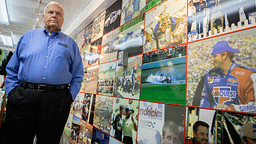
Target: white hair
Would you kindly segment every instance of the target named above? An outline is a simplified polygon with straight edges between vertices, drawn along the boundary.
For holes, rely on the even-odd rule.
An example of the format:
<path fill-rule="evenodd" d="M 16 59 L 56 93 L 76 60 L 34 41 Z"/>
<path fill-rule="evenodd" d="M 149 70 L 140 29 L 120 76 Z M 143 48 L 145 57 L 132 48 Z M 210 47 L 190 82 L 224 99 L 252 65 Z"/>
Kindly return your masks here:
<path fill-rule="evenodd" d="M 53 1 L 50 2 L 45 6 L 43 14 L 45 15 L 46 11 L 48 6 L 55 4 L 59 5 L 62 9 L 63 10 L 63 14 L 64 14 L 64 10 L 62 6 L 57 2 Z"/>

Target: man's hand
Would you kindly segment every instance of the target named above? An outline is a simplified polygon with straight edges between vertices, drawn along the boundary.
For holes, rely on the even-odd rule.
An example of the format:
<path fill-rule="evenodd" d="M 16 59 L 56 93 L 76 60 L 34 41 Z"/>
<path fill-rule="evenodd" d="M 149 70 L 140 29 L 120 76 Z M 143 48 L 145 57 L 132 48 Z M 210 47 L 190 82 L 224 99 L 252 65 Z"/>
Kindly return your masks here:
<path fill-rule="evenodd" d="M 227 106 L 228 105 L 223 104 L 219 104 L 214 108 L 219 108 L 225 110 L 233 110 Z"/>

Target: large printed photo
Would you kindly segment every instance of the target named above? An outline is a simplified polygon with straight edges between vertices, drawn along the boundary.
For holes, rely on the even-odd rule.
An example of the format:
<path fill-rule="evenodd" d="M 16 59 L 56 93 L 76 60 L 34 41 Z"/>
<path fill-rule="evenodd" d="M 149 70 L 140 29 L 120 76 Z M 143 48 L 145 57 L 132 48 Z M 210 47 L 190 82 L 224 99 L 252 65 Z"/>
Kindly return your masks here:
<path fill-rule="evenodd" d="M 255 113 L 256 108 L 255 105 L 255 85 L 256 51 L 255 46 L 256 28 L 229 34 L 202 41 L 188 44 L 187 77 L 187 105 L 189 105 L 212 108 Z"/>
<path fill-rule="evenodd" d="M 186 68 L 186 45 L 181 45 L 174 47 L 170 48 L 151 52 L 143 54 L 142 76 L 141 77 L 141 92 L 140 99 L 143 100 L 159 102 L 178 104 L 185 104 L 185 90 Z"/>
<path fill-rule="evenodd" d="M 169 0 L 162 3 L 146 12 L 145 26 L 144 43 L 144 52 L 147 52 L 151 51 L 161 49 L 186 42 L 186 14 L 187 16 L 186 0 Z"/>
<path fill-rule="evenodd" d="M 256 25 L 255 19 L 256 9 L 255 1 L 251 0 L 219 0 L 221 1 L 213 0 L 189 0 L 188 7 L 188 41 L 193 41 L 197 39 L 206 38 L 206 37 L 224 33 L 241 29 L 249 27 Z"/>

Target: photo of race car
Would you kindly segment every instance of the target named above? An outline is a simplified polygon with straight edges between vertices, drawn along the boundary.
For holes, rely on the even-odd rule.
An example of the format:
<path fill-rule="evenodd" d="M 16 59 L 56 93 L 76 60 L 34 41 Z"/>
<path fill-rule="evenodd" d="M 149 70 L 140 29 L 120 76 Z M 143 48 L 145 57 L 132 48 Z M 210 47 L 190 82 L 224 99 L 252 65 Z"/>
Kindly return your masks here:
<path fill-rule="evenodd" d="M 114 11 L 107 16 L 106 17 L 106 18 L 104 26 L 106 27 L 113 23 L 117 18 L 119 15 L 120 17 L 121 11 L 122 10 L 117 10 L 115 11 Z"/>
<path fill-rule="evenodd" d="M 154 84 L 160 84 L 171 83 L 171 78 L 162 73 L 158 74 L 152 75 L 154 74 L 152 74 L 147 77 L 146 81 Z"/>
<path fill-rule="evenodd" d="M 117 51 L 116 47 L 113 43 L 109 43 L 105 45 L 105 47 L 104 45 L 102 49 L 104 53 L 111 53 L 115 51 Z"/>

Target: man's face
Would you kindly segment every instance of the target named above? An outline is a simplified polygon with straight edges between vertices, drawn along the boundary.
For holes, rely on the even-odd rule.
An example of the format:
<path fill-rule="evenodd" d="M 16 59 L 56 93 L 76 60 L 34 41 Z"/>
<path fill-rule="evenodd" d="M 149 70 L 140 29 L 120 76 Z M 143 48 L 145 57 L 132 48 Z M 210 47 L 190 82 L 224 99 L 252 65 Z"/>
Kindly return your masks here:
<path fill-rule="evenodd" d="M 43 15 L 43 20 L 45 24 L 46 29 L 52 28 L 56 31 L 60 30 L 64 21 L 64 13 L 62 8 L 57 4 L 51 4 L 53 5 L 49 5 L 46 10 L 45 15 Z"/>
<path fill-rule="evenodd" d="M 247 137 L 245 139 L 243 136 L 242 140 L 242 144 L 256 144 L 256 139 L 251 139 Z"/>
<path fill-rule="evenodd" d="M 178 135 L 171 130 L 171 131 L 168 129 L 167 129 L 164 136 L 163 135 L 162 141 L 163 139 L 163 144 L 179 144 Z"/>
<path fill-rule="evenodd" d="M 213 64 L 215 67 L 219 67 L 223 65 L 224 64 L 224 60 L 225 60 L 223 55 L 220 53 L 218 54 L 212 55 L 211 59 Z"/>
<path fill-rule="evenodd" d="M 167 24 L 166 23 L 162 23 L 160 27 L 162 32 L 165 32 L 167 28 Z"/>
<path fill-rule="evenodd" d="M 199 126 L 197 129 L 197 130 L 196 134 L 195 132 L 193 133 L 196 141 L 200 143 L 201 144 L 207 144 L 208 142 L 208 131 L 207 127 L 203 126 Z"/>

